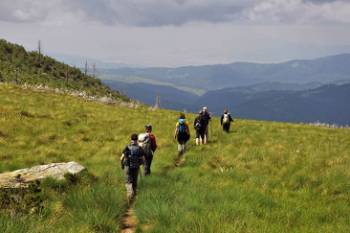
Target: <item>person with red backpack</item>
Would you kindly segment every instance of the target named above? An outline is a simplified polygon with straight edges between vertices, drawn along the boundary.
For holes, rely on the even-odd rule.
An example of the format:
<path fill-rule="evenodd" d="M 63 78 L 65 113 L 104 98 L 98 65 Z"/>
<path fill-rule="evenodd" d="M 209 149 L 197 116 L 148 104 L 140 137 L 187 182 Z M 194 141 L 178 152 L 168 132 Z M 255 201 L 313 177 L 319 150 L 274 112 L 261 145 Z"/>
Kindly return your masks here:
<path fill-rule="evenodd" d="M 157 144 L 155 135 L 152 132 L 152 126 L 151 124 L 147 124 L 145 127 L 145 133 L 139 135 L 138 138 L 139 145 L 142 147 L 145 153 L 144 173 L 145 176 L 147 176 L 151 174 L 151 166 L 154 154 L 157 148 Z"/>
<path fill-rule="evenodd" d="M 177 139 L 178 145 L 178 156 L 181 157 L 185 152 L 185 145 L 188 141 L 190 138 L 190 133 L 189 126 L 185 118 L 185 114 L 181 113 L 177 123 L 176 125 L 174 138 Z"/>

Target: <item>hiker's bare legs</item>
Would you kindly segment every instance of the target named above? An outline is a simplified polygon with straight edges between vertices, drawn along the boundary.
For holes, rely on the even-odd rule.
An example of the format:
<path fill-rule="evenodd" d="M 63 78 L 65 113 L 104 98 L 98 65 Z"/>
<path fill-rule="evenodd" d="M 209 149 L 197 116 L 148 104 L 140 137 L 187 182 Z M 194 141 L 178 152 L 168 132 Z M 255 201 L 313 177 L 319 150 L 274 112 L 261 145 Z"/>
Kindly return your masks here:
<path fill-rule="evenodd" d="M 208 141 L 207 136 L 206 134 L 204 137 L 203 144 L 207 144 Z"/>
<path fill-rule="evenodd" d="M 196 138 L 196 145 L 200 145 L 201 143 L 201 142 L 200 138 Z"/>
<path fill-rule="evenodd" d="M 182 144 L 178 144 L 178 153 L 181 154 L 182 152 Z"/>
<path fill-rule="evenodd" d="M 208 142 L 208 129 L 209 127 L 208 124 L 205 130 L 203 141 L 203 144 L 207 144 Z"/>

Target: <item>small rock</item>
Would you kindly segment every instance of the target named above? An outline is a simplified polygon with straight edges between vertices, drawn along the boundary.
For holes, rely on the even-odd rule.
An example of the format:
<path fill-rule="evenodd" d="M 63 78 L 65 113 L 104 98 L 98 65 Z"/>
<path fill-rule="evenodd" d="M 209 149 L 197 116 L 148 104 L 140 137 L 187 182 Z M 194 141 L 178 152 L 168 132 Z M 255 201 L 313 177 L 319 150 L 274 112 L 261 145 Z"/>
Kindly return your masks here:
<path fill-rule="evenodd" d="M 113 104 L 114 102 L 112 98 L 105 96 L 100 98 L 99 97 L 98 101 L 105 104 Z"/>

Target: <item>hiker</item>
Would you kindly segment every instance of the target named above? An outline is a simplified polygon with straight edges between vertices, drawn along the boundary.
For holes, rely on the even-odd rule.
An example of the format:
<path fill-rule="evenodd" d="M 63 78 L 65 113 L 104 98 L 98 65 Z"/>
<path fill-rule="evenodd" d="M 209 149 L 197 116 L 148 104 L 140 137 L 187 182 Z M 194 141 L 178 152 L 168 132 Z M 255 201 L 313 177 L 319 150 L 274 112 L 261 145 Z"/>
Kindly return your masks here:
<path fill-rule="evenodd" d="M 147 176 L 151 174 L 151 166 L 153 158 L 154 152 L 156 151 L 157 147 L 156 138 L 154 134 L 152 132 L 152 126 L 151 124 L 147 124 L 145 127 L 145 133 L 139 135 L 138 137 L 139 145 L 143 148 L 145 155 L 144 171 L 144 175 Z"/>
<path fill-rule="evenodd" d="M 129 196 L 133 197 L 136 193 L 137 185 L 137 180 L 139 172 L 139 168 L 144 162 L 144 152 L 142 148 L 138 145 L 138 135 L 136 134 L 132 134 L 131 137 L 131 143 L 124 148 L 121 158 L 122 167 L 125 171 L 126 177 L 126 185 L 127 191 Z"/>
<path fill-rule="evenodd" d="M 176 125 L 175 134 L 175 139 L 177 139 L 178 143 L 178 156 L 181 157 L 185 152 L 185 145 L 190 138 L 190 133 L 189 126 L 185 118 L 185 114 L 181 113 L 177 123 Z"/>
<path fill-rule="evenodd" d="M 204 125 L 205 125 L 203 116 L 203 112 L 201 111 L 200 111 L 194 121 L 194 127 L 196 131 L 196 145 L 200 145 L 204 143 L 205 133 L 205 129 Z"/>
<path fill-rule="evenodd" d="M 221 117 L 221 124 L 223 128 L 223 130 L 227 133 L 229 133 L 231 122 L 233 122 L 233 120 L 230 113 L 229 114 L 228 109 L 225 109 L 223 115 Z"/>
<path fill-rule="evenodd" d="M 208 136 L 209 132 L 208 134 L 209 123 L 211 119 L 210 112 L 209 114 L 208 109 L 207 107 L 203 107 L 202 114 L 203 120 L 204 126 L 203 124 L 204 130 L 204 144 L 207 144 L 208 140 Z"/>

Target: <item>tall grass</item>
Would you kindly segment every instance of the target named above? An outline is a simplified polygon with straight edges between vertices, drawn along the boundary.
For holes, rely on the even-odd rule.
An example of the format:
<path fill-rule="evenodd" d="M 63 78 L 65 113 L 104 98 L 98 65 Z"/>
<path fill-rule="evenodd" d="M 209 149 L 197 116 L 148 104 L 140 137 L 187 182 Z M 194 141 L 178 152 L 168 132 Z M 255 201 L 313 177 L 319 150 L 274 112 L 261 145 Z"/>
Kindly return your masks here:
<path fill-rule="evenodd" d="M 336 232 L 350 232 L 350 207 L 349 203 L 350 185 L 350 139 L 349 130 L 337 130 L 299 125 L 237 120 L 230 134 L 222 134 L 217 121 L 213 122 L 213 133 L 210 144 L 202 147 L 194 147 L 185 155 L 186 159 L 181 168 L 167 167 L 162 164 L 172 164 L 173 153 L 170 147 L 168 151 L 160 151 L 157 158 L 162 161 L 151 178 L 143 180 L 136 205 L 136 212 L 140 222 L 140 230 L 146 232 Z"/>
<path fill-rule="evenodd" d="M 43 184 L 44 210 L 41 214 L 11 217 L 0 214 L 0 232 L 118 232 L 120 218 L 127 208 L 124 187 L 124 176 L 119 166 L 118 158 L 131 133 L 142 131 L 145 123 L 151 123 L 158 140 L 159 148 L 155 155 L 151 177 L 140 177 L 139 191 L 135 205 L 135 211 L 139 221 L 138 230 L 144 232 L 348 232 L 350 228 L 350 169 L 350 131 L 345 129 L 331 129 L 293 124 L 237 120 L 230 135 L 221 131 L 217 118 L 213 120 L 209 145 L 195 147 L 193 141 L 194 131 L 182 164 L 178 167 L 173 166 L 177 150 L 172 134 L 178 114 L 170 111 L 151 111 L 141 106 L 136 110 L 120 106 L 109 106 L 68 96 L 24 90 L 8 85 L 0 85 L 0 172 L 21 168 L 43 163 L 69 161 L 74 160 L 83 164 L 97 180 L 67 185 L 47 182 Z M 194 116 L 189 115 L 189 121 L 193 122 Z"/>
<path fill-rule="evenodd" d="M 38 215 L 11 218 L 0 214 L 0 232 L 118 232 L 119 218 L 125 210 L 125 193 L 123 187 L 124 178 L 117 160 L 124 144 L 128 143 L 129 132 L 135 130 L 140 131 L 142 127 L 142 121 L 138 120 L 132 110 L 121 107 L 117 108 L 83 100 L 64 95 L 55 95 L 47 93 L 36 93 L 28 90 L 24 90 L 8 85 L 0 85 L 0 92 L 0 172 L 8 171 L 40 164 L 55 162 L 76 161 L 87 167 L 90 173 L 97 177 L 97 182 L 73 185 L 68 189 L 57 189 L 50 186 L 43 186 L 43 191 L 45 195 L 44 208 L 46 212 Z M 139 122 L 139 126 L 133 125 L 134 129 L 124 126 L 124 114 L 136 119 L 134 122 Z"/>

